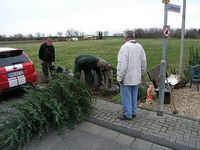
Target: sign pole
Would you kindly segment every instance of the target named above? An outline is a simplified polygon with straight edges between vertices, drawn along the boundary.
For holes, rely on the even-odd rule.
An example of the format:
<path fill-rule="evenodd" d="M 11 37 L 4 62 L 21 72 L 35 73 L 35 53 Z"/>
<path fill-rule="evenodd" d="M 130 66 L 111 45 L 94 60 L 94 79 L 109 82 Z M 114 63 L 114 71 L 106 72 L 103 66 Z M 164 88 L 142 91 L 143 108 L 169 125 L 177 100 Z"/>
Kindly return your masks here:
<path fill-rule="evenodd" d="M 182 18 L 182 22 L 181 37 L 181 43 L 180 48 L 181 46 L 180 51 L 180 60 L 179 71 L 179 75 L 182 76 L 183 72 L 182 73 L 183 61 L 184 47 L 184 41 L 185 27 L 185 16 L 186 12 L 185 14 L 186 10 L 186 0 L 183 0 L 183 7 Z"/>
<path fill-rule="evenodd" d="M 166 53 L 167 39 L 166 39 L 167 37 L 163 35 L 163 41 L 162 54 L 162 58 L 160 68 L 160 76 L 159 91 L 159 104 L 157 114 L 159 116 L 163 116 L 164 99 L 165 90 L 165 86 L 166 72 Z M 166 2 L 165 1 L 164 12 L 164 27 L 168 26 L 167 25 L 168 14 L 167 3 L 170 1 Z"/>
<path fill-rule="evenodd" d="M 167 26 L 168 12 L 169 11 L 179 13 L 180 11 L 180 6 L 168 3 L 171 1 L 169 0 L 162 0 L 163 3 L 165 3 L 164 6 L 164 18 L 163 35 L 163 41 L 162 54 L 162 58 L 160 68 L 160 75 L 159 92 L 159 102 L 157 114 L 159 116 L 163 116 L 164 99 L 165 97 L 165 88 L 166 72 L 167 65 L 166 60 L 166 52 L 167 42 L 167 38 L 168 38 L 170 33 L 169 26 Z"/>

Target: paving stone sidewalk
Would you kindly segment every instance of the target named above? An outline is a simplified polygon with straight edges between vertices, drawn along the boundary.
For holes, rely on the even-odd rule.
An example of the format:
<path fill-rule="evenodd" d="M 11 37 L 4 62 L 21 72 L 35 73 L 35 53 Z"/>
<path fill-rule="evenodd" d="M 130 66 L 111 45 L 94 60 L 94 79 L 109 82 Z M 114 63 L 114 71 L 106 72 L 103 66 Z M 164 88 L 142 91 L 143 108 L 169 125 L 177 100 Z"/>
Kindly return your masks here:
<path fill-rule="evenodd" d="M 130 121 L 124 121 L 116 118 L 122 114 L 122 106 L 118 104 L 112 103 L 108 101 L 97 99 L 94 105 L 94 111 L 92 115 L 88 120 L 88 121 L 116 131 L 127 135 L 145 140 L 157 144 L 170 148 L 175 149 L 185 150 L 200 149 L 200 122 L 196 120 L 186 119 L 182 117 L 178 117 L 166 114 L 162 116 L 157 116 L 156 112 L 140 109 L 138 109 L 137 117 Z"/>
<path fill-rule="evenodd" d="M 65 130 L 64 134 L 61 136 L 57 135 L 57 132 L 51 132 L 46 135 L 42 141 L 33 140 L 32 142 L 26 145 L 23 149 L 24 150 L 173 150 L 147 141 L 141 139 L 128 136 L 112 130 L 93 124 L 86 121 L 77 126 L 74 130 Z"/>

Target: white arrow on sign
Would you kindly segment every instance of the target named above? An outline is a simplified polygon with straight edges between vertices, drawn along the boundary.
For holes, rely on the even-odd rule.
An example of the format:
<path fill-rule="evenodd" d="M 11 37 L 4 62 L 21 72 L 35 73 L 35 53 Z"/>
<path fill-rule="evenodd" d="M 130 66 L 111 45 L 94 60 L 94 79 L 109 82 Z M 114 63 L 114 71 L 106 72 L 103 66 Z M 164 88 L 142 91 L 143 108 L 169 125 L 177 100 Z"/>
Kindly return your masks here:
<path fill-rule="evenodd" d="M 167 10 L 173 12 L 180 13 L 180 11 L 181 7 L 178 5 L 173 4 L 169 3 L 167 5 Z"/>

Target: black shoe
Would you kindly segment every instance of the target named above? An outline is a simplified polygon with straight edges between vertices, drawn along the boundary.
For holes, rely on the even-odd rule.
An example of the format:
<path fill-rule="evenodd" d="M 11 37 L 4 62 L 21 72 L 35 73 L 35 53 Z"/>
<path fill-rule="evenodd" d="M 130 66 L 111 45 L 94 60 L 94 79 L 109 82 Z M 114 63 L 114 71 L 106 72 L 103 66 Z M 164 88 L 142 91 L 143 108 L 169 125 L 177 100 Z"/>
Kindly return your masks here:
<path fill-rule="evenodd" d="M 136 116 L 136 114 L 132 115 L 132 118 L 135 118 Z"/>
<path fill-rule="evenodd" d="M 123 116 L 119 116 L 118 119 L 123 120 L 132 120 L 134 118 L 129 118 L 124 115 Z"/>

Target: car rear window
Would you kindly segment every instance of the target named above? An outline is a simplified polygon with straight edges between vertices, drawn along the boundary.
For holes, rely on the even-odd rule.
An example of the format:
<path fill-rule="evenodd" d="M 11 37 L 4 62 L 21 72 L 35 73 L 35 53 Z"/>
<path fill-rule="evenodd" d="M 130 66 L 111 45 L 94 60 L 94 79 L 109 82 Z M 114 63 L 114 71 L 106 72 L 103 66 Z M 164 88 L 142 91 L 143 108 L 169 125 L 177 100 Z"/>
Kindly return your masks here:
<path fill-rule="evenodd" d="M 21 50 L 16 50 L 18 51 L 12 51 L 0 53 L 0 67 L 7 66 L 11 65 L 24 63 L 30 61 L 23 53 Z"/>

